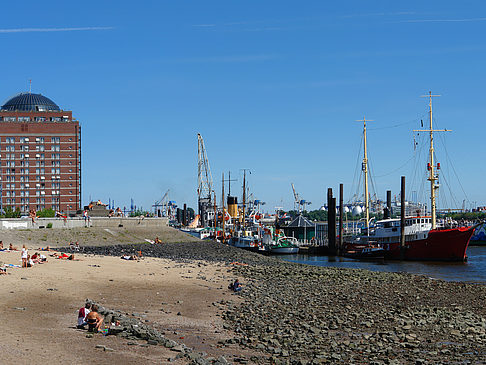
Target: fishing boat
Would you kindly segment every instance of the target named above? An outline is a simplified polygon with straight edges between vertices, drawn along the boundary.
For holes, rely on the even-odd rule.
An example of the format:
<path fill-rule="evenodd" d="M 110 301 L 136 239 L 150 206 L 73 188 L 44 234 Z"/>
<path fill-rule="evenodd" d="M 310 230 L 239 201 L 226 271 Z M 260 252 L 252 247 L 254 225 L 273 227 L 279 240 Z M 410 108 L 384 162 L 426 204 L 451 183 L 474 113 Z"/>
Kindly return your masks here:
<path fill-rule="evenodd" d="M 401 219 L 387 219 L 376 222 L 372 228 L 369 224 L 369 214 L 367 170 L 368 166 L 366 144 L 366 121 L 364 121 L 364 150 L 363 169 L 365 173 L 366 221 L 367 228 L 365 236 L 356 236 L 348 239 L 345 246 L 347 252 L 371 247 L 372 244 L 382 249 L 385 259 L 419 260 L 432 261 L 456 261 L 463 262 L 467 260 L 466 251 L 472 235 L 476 226 L 452 228 L 438 225 L 436 217 L 436 192 L 439 188 L 437 170 L 440 169 L 440 164 L 434 162 L 434 155 L 433 132 L 444 132 L 449 130 L 433 130 L 432 97 L 437 96 L 429 93 L 429 129 L 418 130 L 415 132 L 428 132 L 430 137 L 429 160 L 427 167 L 430 184 L 431 216 L 409 216 L 404 219 L 404 230 L 401 229 Z"/>

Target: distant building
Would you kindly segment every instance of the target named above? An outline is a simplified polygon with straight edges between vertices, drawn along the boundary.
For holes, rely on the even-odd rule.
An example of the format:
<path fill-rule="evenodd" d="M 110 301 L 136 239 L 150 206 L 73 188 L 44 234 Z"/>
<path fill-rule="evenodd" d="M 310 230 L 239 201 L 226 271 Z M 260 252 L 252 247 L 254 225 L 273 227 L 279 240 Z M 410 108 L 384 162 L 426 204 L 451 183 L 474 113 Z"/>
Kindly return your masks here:
<path fill-rule="evenodd" d="M 72 117 L 72 112 L 63 110 L 50 99 L 40 94 L 26 93 L 20 93 L 7 101 L 0 109 L 0 159 L 1 179 L 0 183 L 1 209 L 8 207 L 27 213 L 30 209 L 38 210 L 51 208 L 57 211 L 72 212 L 81 209 L 81 128 L 79 122 Z"/>

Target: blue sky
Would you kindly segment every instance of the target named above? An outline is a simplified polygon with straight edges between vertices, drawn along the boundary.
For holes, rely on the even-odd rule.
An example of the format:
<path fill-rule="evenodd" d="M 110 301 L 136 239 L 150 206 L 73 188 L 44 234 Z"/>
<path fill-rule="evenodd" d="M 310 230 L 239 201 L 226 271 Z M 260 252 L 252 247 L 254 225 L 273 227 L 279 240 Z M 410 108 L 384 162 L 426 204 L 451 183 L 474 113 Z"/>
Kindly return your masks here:
<path fill-rule="evenodd" d="M 482 163 L 485 111 L 486 4 L 481 1 L 448 2 L 328 1 L 116 1 L 26 1 L 1 5 L 3 16 L 0 32 L 2 48 L 2 100 L 27 89 L 32 78 L 32 91 L 48 96 L 82 122 L 83 137 L 83 199 L 114 199 L 117 205 L 128 206 L 132 197 L 137 205 L 147 208 L 169 188 L 171 200 L 196 206 L 197 171 L 197 132 L 203 134 L 218 196 L 222 171 L 240 179 L 231 189 L 241 191 L 241 168 L 251 169 L 249 183 L 255 197 L 267 202 L 268 211 L 277 206 L 292 207 L 293 198 L 290 183 L 294 183 L 301 197 L 313 202 L 310 208 L 317 208 L 325 202 L 327 188 L 344 183 L 346 201 L 356 192 L 353 182 L 360 147 L 361 127 L 355 120 L 369 117 L 369 145 L 376 194 L 383 199 L 388 188 L 398 195 L 401 174 L 412 184 L 417 168 L 424 173 L 425 161 L 415 164 L 412 129 L 420 129 L 420 119 L 427 119 L 428 101 L 419 97 L 430 90 L 442 96 L 434 100 L 435 127 L 454 130 L 436 141 L 445 141 L 445 149 L 438 143 L 437 156 L 443 168 L 442 187 L 453 192 L 456 198 L 439 200 L 441 207 L 456 208 L 453 203 L 486 204 Z M 422 195 L 423 184 L 406 188 Z"/>

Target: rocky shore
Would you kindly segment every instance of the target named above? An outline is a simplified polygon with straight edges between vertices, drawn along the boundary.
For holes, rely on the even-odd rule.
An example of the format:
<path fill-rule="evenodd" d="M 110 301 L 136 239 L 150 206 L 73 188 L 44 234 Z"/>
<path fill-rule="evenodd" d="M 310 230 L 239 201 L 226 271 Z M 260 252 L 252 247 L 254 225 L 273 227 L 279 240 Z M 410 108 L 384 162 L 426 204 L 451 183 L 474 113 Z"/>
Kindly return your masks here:
<path fill-rule="evenodd" d="M 175 244 L 84 247 L 84 253 L 119 256 L 123 254 L 133 254 L 141 250 L 144 256 L 159 257 L 184 262 L 199 260 L 230 263 L 235 261 L 247 265 L 233 265 L 234 274 L 243 282 L 242 303 L 236 306 L 219 303 L 224 312 L 225 326 L 233 331 L 233 337 L 221 342 L 220 346 L 238 346 L 266 355 L 238 360 L 243 363 L 312 364 L 320 363 L 389 364 L 427 364 L 486 363 L 486 285 L 446 282 L 415 275 L 399 273 L 382 273 L 358 270 L 315 267 L 284 262 L 272 257 L 267 257 L 211 242 Z"/>

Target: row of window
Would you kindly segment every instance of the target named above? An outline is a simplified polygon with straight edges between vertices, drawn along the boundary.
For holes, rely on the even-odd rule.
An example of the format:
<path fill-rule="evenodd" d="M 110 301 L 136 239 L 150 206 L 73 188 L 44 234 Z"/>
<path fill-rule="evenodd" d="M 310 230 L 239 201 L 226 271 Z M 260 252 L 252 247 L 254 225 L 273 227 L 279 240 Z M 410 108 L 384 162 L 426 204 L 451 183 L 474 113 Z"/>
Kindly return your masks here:
<path fill-rule="evenodd" d="M 45 175 L 45 168 L 40 167 L 42 168 L 36 168 L 35 170 L 35 174 Z M 4 171 L 6 175 L 8 175 L 15 174 L 16 170 L 14 169 L 6 168 Z M 27 168 L 21 168 L 20 170 L 20 174 L 23 175 L 28 175 L 31 171 Z M 51 174 L 59 174 L 61 173 L 60 168 L 51 168 Z M 72 173 L 72 169 L 69 169 L 69 173 Z M 6 162 L 12 164 L 14 163 L 12 162 Z"/>
<path fill-rule="evenodd" d="M 16 137 L 5 137 L 5 143 L 8 144 L 14 144 L 16 141 Z M 22 143 L 26 143 L 30 142 L 30 138 L 28 137 L 19 137 L 19 142 Z M 35 140 L 36 143 L 45 143 L 45 137 L 36 137 Z M 60 137 L 51 137 L 50 142 L 53 143 L 60 143 Z M 69 138 L 69 141 L 72 141 L 72 138 Z M 1 142 L 1 137 L 0 140 Z"/>
<path fill-rule="evenodd" d="M 30 158 L 30 154 L 18 154 L 16 159 L 16 154 L 12 153 L 7 153 L 5 154 L 4 155 L 4 160 L 10 160 L 23 159 Z M 52 154 L 50 155 L 52 160 L 61 160 L 60 154 Z M 35 158 L 38 159 L 43 160 L 45 159 L 45 155 L 46 154 L 43 153 L 39 154 L 35 154 Z M 65 159 L 72 158 L 73 154 L 69 154 L 68 157 L 63 157 L 63 159 Z M 0 158 L 1 160 L 1 156 L 0 154 Z M 69 163 L 72 164 L 72 162 Z"/>
<path fill-rule="evenodd" d="M 23 117 L 3 116 L 5 117 L 0 117 L 0 121 L 9 122 L 31 122 L 29 121 L 44 122 L 48 121 L 55 122 L 62 122 L 60 121 L 66 122 L 70 121 L 69 117 L 68 116 L 58 117 L 36 117 L 30 118 L 32 117 Z"/>
<path fill-rule="evenodd" d="M 3 179 L 6 182 L 15 182 L 16 180 L 14 175 L 10 176 L 4 176 Z M 19 181 L 22 182 L 29 182 L 29 176 L 19 176 Z M 36 176 L 36 181 L 38 182 L 45 181 L 45 177 L 43 176 Z M 60 180 L 60 176 L 54 176 L 54 174 L 51 178 L 52 181 Z M 69 183 L 69 186 L 72 186 L 72 183 Z"/>
<path fill-rule="evenodd" d="M 3 165 L 6 167 L 15 167 L 15 161 L 6 161 Z M 43 161 L 36 161 L 35 163 L 35 167 L 45 167 L 45 162 Z M 18 166 L 25 167 L 29 167 L 29 161 L 20 161 Z M 60 167 L 60 161 L 56 161 L 58 160 L 54 161 L 51 161 L 51 166 L 54 167 Z M 68 163 L 71 165 L 72 163 L 73 162 Z"/>
<path fill-rule="evenodd" d="M 8 152 L 15 152 L 15 145 L 9 145 L 5 146 L 5 151 Z M 26 152 L 30 150 L 29 146 L 27 145 L 20 145 L 18 150 L 20 151 L 24 151 Z M 59 152 L 61 148 L 60 149 L 60 145 L 51 145 L 50 150 L 51 151 Z M 36 145 L 35 151 L 44 152 L 45 150 L 45 146 L 43 145 Z M 69 146 L 69 150 L 73 148 L 73 146 Z"/>
<path fill-rule="evenodd" d="M 25 198 L 20 198 L 20 200 L 16 200 L 15 198 L 6 198 L 5 200 L 6 204 L 19 204 L 17 203 L 24 204 L 29 204 L 31 198 L 27 197 L 23 197 Z M 37 197 L 36 199 L 36 203 L 41 203 L 45 204 L 46 202 L 46 198 L 42 197 Z M 60 203 L 60 198 L 56 197 L 53 197 L 49 200 L 53 203 Z M 69 201 L 73 201 L 72 197 L 71 199 L 70 197 Z M 69 207 L 72 208 L 72 206 Z M 45 208 L 40 208 L 43 209 Z"/>
<path fill-rule="evenodd" d="M 12 184 L 6 183 L 4 186 L 5 189 L 8 190 L 12 189 L 16 189 L 16 186 L 13 182 Z M 51 188 L 54 189 L 59 189 L 61 188 L 60 183 L 51 183 Z M 20 185 L 20 189 L 26 189 L 30 188 L 30 185 L 28 184 L 21 183 Z M 34 187 L 44 189 L 45 187 L 45 183 L 36 183 L 36 186 Z M 69 194 L 71 194 L 74 192 L 70 191 L 69 190 Z M 72 184 L 69 185 L 72 186 Z"/>

